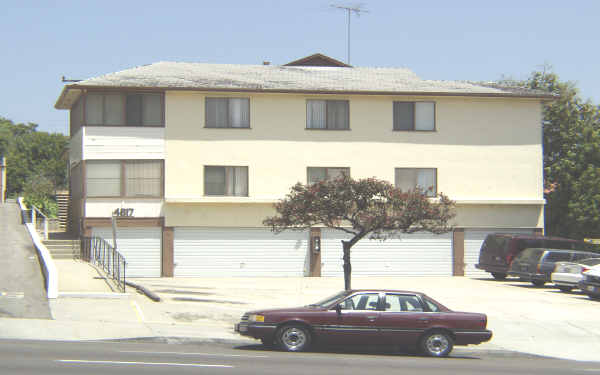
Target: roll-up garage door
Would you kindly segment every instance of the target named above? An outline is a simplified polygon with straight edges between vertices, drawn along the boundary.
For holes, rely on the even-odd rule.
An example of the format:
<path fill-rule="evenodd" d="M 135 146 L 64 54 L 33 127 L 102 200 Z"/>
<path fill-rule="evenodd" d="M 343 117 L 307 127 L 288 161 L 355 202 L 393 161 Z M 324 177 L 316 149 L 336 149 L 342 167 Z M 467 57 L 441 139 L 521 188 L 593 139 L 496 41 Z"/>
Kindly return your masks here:
<path fill-rule="evenodd" d="M 478 263 L 480 248 L 487 235 L 493 233 L 501 233 L 520 234 L 533 235 L 533 229 L 491 229 L 466 229 L 465 232 L 464 248 L 465 254 L 465 276 L 476 277 L 484 277 L 489 276 L 489 273 L 474 267 Z"/>
<path fill-rule="evenodd" d="M 127 263 L 126 270 L 126 277 L 161 277 L 161 248 L 162 228 L 156 227 L 152 227 L 134 228 L 128 227 L 126 228 L 117 228 L 117 241 L 118 251 L 124 256 Z M 92 235 L 101 237 L 112 245 L 113 243 L 113 237 L 112 228 L 108 227 L 97 227 L 92 229 Z"/>
<path fill-rule="evenodd" d="M 174 250 L 174 276 L 200 276 L 205 277 L 238 276 L 244 277 L 253 276 L 277 277 L 304 276 L 307 267 L 308 245 L 308 232 L 286 231 L 276 235 L 266 228 L 197 228 L 179 227 L 175 229 Z"/>
<path fill-rule="evenodd" d="M 407 276 L 411 275 L 424 276 L 447 276 L 452 275 L 452 233 L 437 235 L 429 233 L 415 233 L 411 234 L 402 234 L 399 238 L 389 239 L 385 241 L 363 239 L 352 247 L 351 254 L 352 274 L 358 276 Z M 348 239 L 349 235 L 342 232 L 329 229 L 323 229 L 322 234 L 321 246 L 322 250 L 322 276 L 343 276 L 342 239 Z"/>

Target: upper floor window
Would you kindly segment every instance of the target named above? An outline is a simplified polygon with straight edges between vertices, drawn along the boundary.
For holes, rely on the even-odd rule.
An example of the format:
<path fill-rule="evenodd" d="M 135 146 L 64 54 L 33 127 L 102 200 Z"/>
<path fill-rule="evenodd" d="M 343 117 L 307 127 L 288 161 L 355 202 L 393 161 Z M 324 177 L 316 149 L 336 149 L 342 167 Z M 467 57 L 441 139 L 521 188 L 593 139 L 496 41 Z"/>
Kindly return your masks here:
<path fill-rule="evenodd" d="M 395 101 L 393 104 L 393 130 L 405 130 L 428 131 L 435 130 L 435 102 L 409 102 Z"/>
<path fill-rule="evenodd" d="M 130 198 L 143 197 L 162 197 L 162 192 L 163 170 L 161 160 L 91 160 L 86 162 L 86 197 L 126 197 Z"/>
<path fill-rule="evenodd" d="M 336 130 L 345 129 L 349 129 L 349 100 L 307 100 L 307 129 L 332 129 Z"/>
<path fill-rule="evenodd" d="M 204 166 L 204 189 L 205 195 L 212 196 L 248 196 L 248 167 L 242 166 Z"/>
<path fill-rule="evenodd" d="M 250 115 L 249 98 L 206 98 L 205 101 L 206 125 L 204 126 L 211 128 L 250 128 Z"/>
<path fill-rule="evenodd" d="M 433 168 L 395 168 L 395 186 L 403 191 L 407 191 L 413 189 L 418 186 L 425 191 L 426 196 L 431 197 L 435 197 L 437 194 L 437 185 L 436 187 L 437 179 L 437 169 Z"/>
<path fill-rule="evenodd" d="M 133 126 L 163 126 L 163 96 L 159 93 L 99 93 L 89 92 L 85 98 L 85 121 L 86 125 L 101 125 L 116 126 L 120 125 Z"/>
<path fill-rule="evenodd" d="M 343 168 L 321 167 L 309 167 L 307 171 L 308 171 L 308 185 L 313 184 L 322 181 L 329 181 L 344 176 L 342 175 L 350 176 L 350 168 Z"/>

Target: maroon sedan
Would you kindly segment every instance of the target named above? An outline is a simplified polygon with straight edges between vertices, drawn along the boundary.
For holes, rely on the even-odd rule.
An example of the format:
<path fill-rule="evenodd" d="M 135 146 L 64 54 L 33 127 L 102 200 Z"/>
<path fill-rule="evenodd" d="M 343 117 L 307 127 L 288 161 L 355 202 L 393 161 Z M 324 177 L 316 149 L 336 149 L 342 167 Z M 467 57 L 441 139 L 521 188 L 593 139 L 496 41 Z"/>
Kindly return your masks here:
<path fill-rule="evenodd" d="M 416 292 L 385 290 L 352 290 L 339 293 L 318 303 L 298 308 L 251 311 L 243 315 L 240 323 L 235 325 L 235 331 L 242 335 L 260 339 L 266 347 L 275 344 L 287 351 L 304 351 L 314 342 L 322 344 L 357 344 L 398 345 L 408 347 L 418 347 L 423 354 L 438 357 L 447 356 L 455 345 L 477 344 L 490 340 L 493 332 L 486 329 L 487 319 L 485 314 L 452 311 L 426 295 Z"/>

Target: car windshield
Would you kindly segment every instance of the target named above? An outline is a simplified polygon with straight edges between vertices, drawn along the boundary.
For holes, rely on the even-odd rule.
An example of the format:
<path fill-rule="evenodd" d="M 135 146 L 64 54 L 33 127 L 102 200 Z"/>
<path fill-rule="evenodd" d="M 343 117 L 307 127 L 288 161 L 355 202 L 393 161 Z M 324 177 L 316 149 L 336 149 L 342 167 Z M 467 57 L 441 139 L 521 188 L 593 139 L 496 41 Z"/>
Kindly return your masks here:
<path fill-rule="evenodd" d="M 351 291 L 342 291 L 323 300 L 319 302 L 310 305 L 308 306 L 321 307 L 327 307 L 334 303 L 336 301 L 342 298 L 347 296 L 350 292 Z"/>

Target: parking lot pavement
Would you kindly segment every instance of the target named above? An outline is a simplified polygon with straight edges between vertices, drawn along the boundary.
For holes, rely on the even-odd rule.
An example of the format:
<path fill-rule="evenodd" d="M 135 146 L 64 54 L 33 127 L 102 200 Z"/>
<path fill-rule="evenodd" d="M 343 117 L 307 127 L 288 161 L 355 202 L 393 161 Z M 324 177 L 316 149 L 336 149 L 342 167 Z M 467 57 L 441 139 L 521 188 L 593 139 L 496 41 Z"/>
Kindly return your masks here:
<path fill-rule="evenodd" d="M 600 304 L 578 293 L 566 294 L 550 287 L 537 288 L 517 280 L 497 281 L 485 278 L 477 279 L 462 277 L 399 277 L 389 278 L 367 277 L 354 277 L 353 288 L 378 288 L 422 291 L 454 310 L 481 312 L 488 314 L 488 328 L 495 332 L 491 342 L 469 348 L 480 349 L 517 351 L 538 355 L 580 360 L 598 360 L 597 354 L 600 350 L 600 323 L 596 315 Z M 231 328 L 244 312 L 253 309 L 284 307 L 309 304 L 343 289 L 343 280 L 339 278 L 163 278 L 134 280 L 161 296 L 162 303 L 139 302 L 147 321 L 167 323 L 175 325 L 186 324 L 190 327 L 212 324 L 223 329 L 223 338 L 233 338 Z"/>
<path fill-rule="evenodd" d="M 343 278 L 140 278 L 131 280 L 161 296 L 161 302 L 155 302 L 131 288 L 127 289 L 127 298 L 113 298 L 61 297 L 50 304 L 54 321 L 30 321 L 0 319 L 0 338 L 20 338 L 66 340 L 94 340 L 162 337 L 178 341 L 224 341 L 237 340 L 252 342 L 234 333 L 233 326 L 247 310 L 297 306 L 316 302 L 343 289 Z M 469 311 L 487 313 L 489 327 L 495 334 L 490 342 L 465 348 L 474 351 L 511 351 L 568 359 L 598 361 L 597 354 L 600 350 L 600 323 L 596 315 L 600 304 L 578 293 L 566 294 L 551 288 L 536 288 L 516 280 L 499 281 L 462 277 L 353 277 L 353 288 L 391 289 L 410 290 L 424 292 L 455 311 Z"/>

